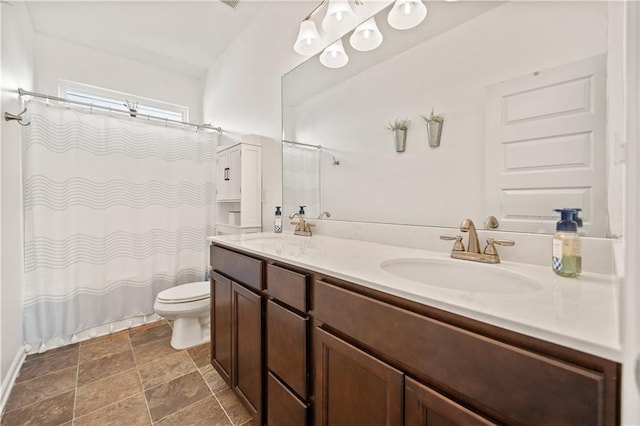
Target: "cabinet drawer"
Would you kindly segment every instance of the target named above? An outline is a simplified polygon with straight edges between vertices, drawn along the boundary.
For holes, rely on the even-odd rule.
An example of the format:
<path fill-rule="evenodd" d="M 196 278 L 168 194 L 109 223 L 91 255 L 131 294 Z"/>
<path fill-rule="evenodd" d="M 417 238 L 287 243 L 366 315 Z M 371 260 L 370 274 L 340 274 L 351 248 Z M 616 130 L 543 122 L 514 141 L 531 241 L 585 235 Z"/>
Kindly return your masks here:
<path fill-rule="evenodd" d="M 450 391 L 457 398 L 506 423 L 539 424 L 596 424 L 615 423 L 615 418 L 605 418 L 604 374 L 500 342 L 320 281 L 315 285 L 315 318 L 371 348 L 401 368 Z"/>
<path fill-rule="evenodd" d="M 268 425 L 287 426 L 303 426 L 307 424 L 307 405 L 302 402 L 284 386 L 270 373 L 268 373 L 267 381 L 268 391 L 267 401 L 268 407 Z"/>
<path fill-rule="evenodd" d="M 269 295 L 285 303 L 302 312 L 307 312 L 307 300 L 308 276 L 273 265 L 268 265 L 267 270 L 267 287 Z"/>
<path fill-rule="evenodd" d="M 302 399 L 307 399 L 307 375 L 308 369 L 307 334 L 308 320 L 278 305 L 272 301 L 268 301 L 267 306 L 267 366 L 299 395 Z"/>
<path fill-rule="evenodd" d="M 406 376 L 405 381 L 405 424 L 413 426 L 452 425 L 479 426 L 491 426 L 496 424 L 449 399 L 432 389 L 426 386 L 421 384 Z"/>
<path fill-rule="evenodd" d="M 215 245 L 211 247 L 211 256 L 210 260 L 212 268 L 229 276 L 236 281 L 260 291 L 263 287 L 262 282 L 262 261 L 257 259 L 234 252 Z"/>

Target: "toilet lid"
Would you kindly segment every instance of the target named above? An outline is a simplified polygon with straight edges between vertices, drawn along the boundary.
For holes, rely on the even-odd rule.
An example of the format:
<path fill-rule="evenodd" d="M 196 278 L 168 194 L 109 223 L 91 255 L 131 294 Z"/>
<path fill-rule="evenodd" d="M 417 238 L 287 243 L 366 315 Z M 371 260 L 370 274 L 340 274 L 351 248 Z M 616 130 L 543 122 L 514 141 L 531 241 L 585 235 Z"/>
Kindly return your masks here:
<path fill-rule="evenodd" d="M 188 302 L 206 299 L 210 297 L 210 285 L 209 281 L 203 281 L 201 282 L 194 282 L 180 285 L 164 290 L 158 294 L 157 298 L 159 302 L 169 303 Z"/>

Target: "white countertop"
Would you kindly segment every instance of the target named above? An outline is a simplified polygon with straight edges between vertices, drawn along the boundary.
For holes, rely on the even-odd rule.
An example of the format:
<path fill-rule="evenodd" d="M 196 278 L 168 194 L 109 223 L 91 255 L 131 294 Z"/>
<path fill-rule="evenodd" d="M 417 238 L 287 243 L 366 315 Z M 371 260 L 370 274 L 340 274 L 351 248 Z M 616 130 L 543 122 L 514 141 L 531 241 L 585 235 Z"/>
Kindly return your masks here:
<path fill-rule="evenodd" d="M 614 276 L 587 272 L 576 278 L 563 278 L 556 275 L 550 268 L 521 263 L 509 262 L 494 265 L 451 259 L 447 253 L 385 245 L 376 243 L 318 235 L 303 237 L 288 234 L 260 233 L 256 234 L 230 235 L 208 237 L 210 241 L 293 265 L 312 270 L 370 288 L 554 343 L 619 362 L 622 356 L 619 327 L 619 304 L 620 280 Z M 525 277 L 537 286 L 534 290 L 521 293 L 490 293 L 433 286 L 398 277 L 384 270 L 381 264 L 392 259 L 431 259 L 439 263 L 449 263 L 454 267 L 461 261 L 461 267 L 482 273 L 484 268 Z"/>

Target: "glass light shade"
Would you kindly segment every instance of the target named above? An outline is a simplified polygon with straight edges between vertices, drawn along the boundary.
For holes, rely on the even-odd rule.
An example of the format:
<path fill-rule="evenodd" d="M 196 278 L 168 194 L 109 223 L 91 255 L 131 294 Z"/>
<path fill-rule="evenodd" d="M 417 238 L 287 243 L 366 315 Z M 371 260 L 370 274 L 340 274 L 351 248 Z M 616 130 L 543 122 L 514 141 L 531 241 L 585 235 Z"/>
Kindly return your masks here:
<path fill-rule="evenodd" d="M 320 36 L 314 21 L 309 19 L 301 22 L 298 36 L 294 46 L 294 50 L 301 55 L 312 55 L 318 52 L 320 48 L 321 42 Z"/>
<path fill-rule="evenodd" d="M 352 29 L 357 22 L 357 18 L 348 2 L 344 0 L 329 0 L 327 11 L 321 25 L 326 32 L 337 34 L 342 32 L 343 33 Z"/>
<path fill-rule="evenodd" d="M 373 17 L 358 26 L 350 37 L 350 43 L 353 48 L 359 51 L 371 51 L 378 47 L 383 42 L 383 37 L 376 24 L 375 17 Z"/>
<path fill-rule="evenodd" d="M 320 62 L 325 66 L 329 68 L 340 68 L 346 65 L 349 59 L 346 53 L 341 39 L 325 48 L 321 54 L 319 58 Z"/>
<path fill-rule="evenodd" d="M 412 28 L 421 23 L 425 18 L 427 14 L 427 9 L 424 3 L 420 0 L 397 0 L 389 13 L 387 19 L 390 26 L 399 30 L 404 30 Z"/>

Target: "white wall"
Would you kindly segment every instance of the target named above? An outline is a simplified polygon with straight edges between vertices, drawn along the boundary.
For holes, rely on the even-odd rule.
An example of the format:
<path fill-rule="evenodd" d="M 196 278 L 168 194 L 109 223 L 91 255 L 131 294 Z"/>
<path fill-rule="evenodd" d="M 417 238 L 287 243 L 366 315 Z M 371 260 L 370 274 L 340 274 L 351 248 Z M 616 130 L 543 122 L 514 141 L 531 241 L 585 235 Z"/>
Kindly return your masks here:
<path fill-rule="evenodd" d="M 2 398 L 6 397 L 13 380 L 14 368 L 19 368 L 20 356 L 24 353 L 22 346 L 21 290 L 22 270 L 22 219 L 20 154 L 21 150 L 21 127 L 15 122 L 6 122 L 3 118 L 0 122 L 1 134 L 1 218 L 0 222 L 1 238 L 0 272 L 0 349 L 0 380 L 2 384 Z M 2 87 L 1 98 L 2 112 L 20 113 L 22 106 L 15 90 L 20 87 L 33 91 L 34 62 L 33 57 L 33 32 L 30 18 L 24 2 L 14 2 L 12 5 L 1 3 L 1 53 Z"/>
<path fill-rule="evenodd" d="M 210 121 L 224 128 L 223 143 L 239 139 L 242 134 L 258 134 L 271 139 L 263 147 L 263 229 L 272 230 L 274 206 L 281 204 L 281 76 L 306 58 L 295 53 L 292 48 L 297 35 L 295 26 L 312 8 L 308 2 L 267 2 L 257 16 L 223 53 L 208 71 L 205 84 L 203 113 L 205 121 Z"/>
<path fill-rule="evenodd" d="M 70 80 L 141 96 L 166 102 L 188 106 L 190 113 L 189 118 L 191 122 L 202 123 L 202 81 L 173 72 L 111 54 L 43 35 L 39 34 L 36 37 L 35 62 L 35 91 L 58 96 L 58 80 Z"/>
<path fill-rule="evenodd" d="M 491 10 L 419 45 L 297 105 L 293 140 L 322 145 L 325 157 L 322 161 L 322 207 L 341 219 L 396 223 L 400 217 L 403 223 L 454 226 L 466 216 L 479 223 L 492 211 L 487 211 L 485 181 L 486 87 L 493 84 L 607 52 L 607 4 L 600 2 L 545 2 L 539 3 L 511 2 Z M 428 148 L 426 126 L 420 115 L 428 115 L 431 107 L 445 116 L 442 144 L 438 149 Z M 398 117 L 411 119 L 406 153 L 395 153 L 391 134 L 384 125 Z M 331 165 L 332 155 L 341 161 L 339 168 Z M 445 205 L 446 209 L 433 207 Z"/>

